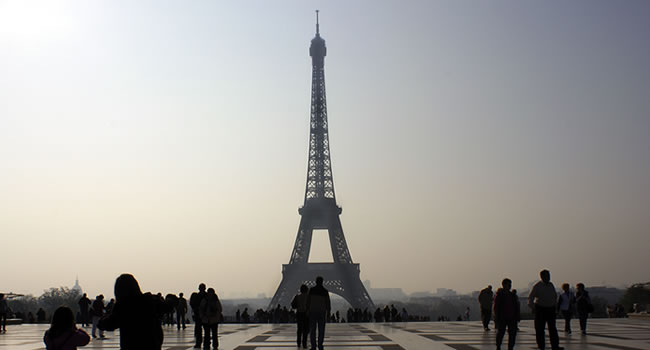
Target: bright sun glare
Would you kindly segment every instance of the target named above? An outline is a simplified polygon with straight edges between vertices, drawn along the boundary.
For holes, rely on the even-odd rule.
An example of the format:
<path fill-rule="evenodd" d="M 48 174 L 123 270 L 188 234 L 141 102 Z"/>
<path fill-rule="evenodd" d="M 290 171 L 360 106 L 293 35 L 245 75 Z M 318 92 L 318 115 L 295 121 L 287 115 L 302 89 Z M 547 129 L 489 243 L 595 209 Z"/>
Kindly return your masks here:
<path fill-rule="evenodd" d="M 72 26 L 72 19 L 64 5 L 55 1 L 42 1 L 0 0 L 0 37 L 12 41 L 16 41 L 22 43 L 41 40 L 68 33 Z"/>

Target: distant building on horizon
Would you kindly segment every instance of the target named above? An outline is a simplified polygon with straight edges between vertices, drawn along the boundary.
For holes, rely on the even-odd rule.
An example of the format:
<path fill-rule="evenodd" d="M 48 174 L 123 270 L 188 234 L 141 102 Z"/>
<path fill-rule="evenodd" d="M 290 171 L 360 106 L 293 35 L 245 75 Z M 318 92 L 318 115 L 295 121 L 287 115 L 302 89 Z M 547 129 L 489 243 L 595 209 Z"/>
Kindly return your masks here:
<path fill-rule="evenodd" d="M 73 291 L 77 291 L 79 295 L 83 294 L 83 291 L 79 284 L 78 275 L 75 280 L 74 286 L 70 289 Z"/>
<path fill-rule="evenodd" d="M 400 288 L 371 288 L 371 280 L 365 280 L 363 283 L 368 292 L 373 300 L 386 302 L 391 301 L 405 301 L 408 297 L 404 291 Z"/>

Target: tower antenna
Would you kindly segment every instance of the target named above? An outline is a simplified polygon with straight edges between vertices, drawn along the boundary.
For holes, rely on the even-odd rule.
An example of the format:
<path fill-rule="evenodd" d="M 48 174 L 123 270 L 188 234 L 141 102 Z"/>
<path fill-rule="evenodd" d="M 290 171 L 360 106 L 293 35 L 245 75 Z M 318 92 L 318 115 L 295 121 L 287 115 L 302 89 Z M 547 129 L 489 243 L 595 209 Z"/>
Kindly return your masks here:
<path fill-rule="evenodd" d="M 316 14 L 316 35 L 319 35 L 319 10 L 317 10 L 319 9 L 315 10 Z"/>

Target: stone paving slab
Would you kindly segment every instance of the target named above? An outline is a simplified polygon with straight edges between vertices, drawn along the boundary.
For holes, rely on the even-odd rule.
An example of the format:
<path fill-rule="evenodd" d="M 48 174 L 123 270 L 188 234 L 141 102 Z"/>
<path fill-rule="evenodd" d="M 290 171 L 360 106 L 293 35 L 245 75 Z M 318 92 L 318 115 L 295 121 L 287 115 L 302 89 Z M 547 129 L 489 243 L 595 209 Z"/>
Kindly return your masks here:
<path fill-rule="evenodd" d="M 495 330 L 485 332 L 479 322 L 415 322 L 413 323 L 396 323 L 328 324 L 326 329 L 325 348 L 340 350 L 356 349 L 369 350 L 411 350 L 415 349 L 452 350 L 483 350 L 495 348 Z M 588 335 L 560 333 L 561 346 L 568 350 L 588 349 L 593 350 L 650 350 L 650 321 L 637 319 L 589 319 Z M 220 337 L 220 349 L 229 350 L 280 350 L 297 349 L 295 342 L 295 326 L 286 324 L 226 324 L 219 327 Z M 0 350 L 44 350 L 42 335 L 49 325 L 12 325 L 7 327 L 7 333 L 0 333 Z M 165 337 L 163 350 L 191 350 L 193 345 L 193 326 L 178 332 L 175 327 L 163 326 Z M 523 321 L 520 325 L 516 349 L 537 349 L 532 321 Z M 93 341 L 81 349 L 119 349 L 119 331 L 106 333 L 107 339 Z M 564 321 L 558 321 L 558 328 L 563 329 Z M 577 321 L 574 321 L 572 328 L 579 329 Z M 502 347 L 507 350 L 507 344 Z"/>

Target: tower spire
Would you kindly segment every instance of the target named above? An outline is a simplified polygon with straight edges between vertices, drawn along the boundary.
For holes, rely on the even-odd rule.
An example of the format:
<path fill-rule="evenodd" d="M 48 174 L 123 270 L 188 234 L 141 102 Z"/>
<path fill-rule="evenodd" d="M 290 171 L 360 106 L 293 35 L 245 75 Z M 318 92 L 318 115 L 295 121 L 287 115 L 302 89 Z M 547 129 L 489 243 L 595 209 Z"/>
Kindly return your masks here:
<path fill-rule="evenodd" d="M 319 10 L 317 10 L 319 9 L 315 10 L 316 14 L 316 35 L 319 35 Z"/>

